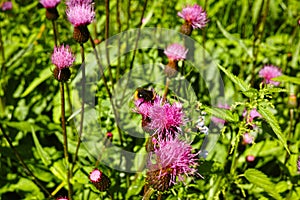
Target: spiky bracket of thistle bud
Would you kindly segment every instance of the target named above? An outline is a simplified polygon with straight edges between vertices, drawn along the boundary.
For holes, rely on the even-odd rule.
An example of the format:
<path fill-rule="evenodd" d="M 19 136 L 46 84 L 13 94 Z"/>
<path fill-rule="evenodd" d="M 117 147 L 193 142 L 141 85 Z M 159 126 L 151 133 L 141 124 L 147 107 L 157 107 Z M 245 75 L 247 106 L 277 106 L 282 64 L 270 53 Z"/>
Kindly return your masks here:
<path fill-rule="evenodd" d="M 111 183 L 109 178 L 101 171 L 97 169 L 94 169 L 90 174 L 89 178 L 90 180 L 96 188 L 100 191 L 105 191 L 109 188 Z"/>
<path fill-rule="evenodd" d="M 57 6 L 60 2 L 60 0 L 40 0 L 40 3 L 44 6 L 42 7 L 46 8 L 46 18 L 49 20 L 53 20 L 53 21 L 58 19 L 59 15 L 58 11 L 57 10 Z"/>

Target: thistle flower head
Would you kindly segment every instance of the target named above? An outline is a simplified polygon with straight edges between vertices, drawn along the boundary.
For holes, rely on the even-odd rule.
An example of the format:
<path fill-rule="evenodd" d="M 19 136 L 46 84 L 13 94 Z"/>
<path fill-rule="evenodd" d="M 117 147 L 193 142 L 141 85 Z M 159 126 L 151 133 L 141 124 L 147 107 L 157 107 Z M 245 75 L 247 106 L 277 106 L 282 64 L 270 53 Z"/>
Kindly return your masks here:
<path fill-rule="evenodd" d="M 206 26 L 206 25 L 208 21 L 207 17 L 207 13 L 204 11 L 202 7 L 196 4 L 192 5 L 194 6 L 188 6 L 184 8 L 183 8 L 181 12 L 178 12 L 178 16 L 182 18 L 189 24 L 194 28 L 192 29 L 200 28 L 200 29 Z"/>
<path fill-rule="evenodd" d="M 92 0 L 69 0 L 65 2 L 67 3 L 65 4 L 69 7 L 70 7 L 78 5 L 84 5 L 84 4 L 88 5 L 92 3 L 94 1 Z"/>
<path fill-rule="evenodd" d="M 159 135 L 162 134 L 168 134 L 173 131 L 177 131 L 180 130 L 180 126 L 184 124 L 184 114 L 182 109 L 182 105 L 179 103 L 175 103 L 172 105 L 168 104 L 170 103 L 166 103 L 162 105 L 161 104 L 157 104 L 153 105 L 149 111 L 148 116 L 151 120 L 151 121 L 148 126 L 151 129 L 156 131 Z"/>
<path fill-rule="evenodd" d="M 259 72 L 259 77 L 261 77 L 263 78 L 265 83 L 268 84 L 275 85 L 273 86 L 277 86 L 281 83 L 280 82 L 274 81 L 271 79 L 277 77 L 281 75 L 282 75 L 281 69 L 278 68 L 278 67 L 271 65 L 265 65 Z"/>
<path fill-rule="evenodd" d="M 69 20 L 71 24 L 75 27 L 81 26 L 85 26 L 89 24 L 94 20 L 95 16 L 95 14 L 93 6 L 90 4 L 81 4 L 83 5 L 78 4 L 78 5 L 68 7 L 66 12 L 68 20 Z"/>
<path fill-rule="evenodd" d="M 146 181 L 152 187 L 160 191 L 164 191 L 170 188 L 177 183 L 177 176 L 179 181 L 184 181 L 184 176 L 195 175 L 197 171 L 195 167 L 198 166 L 197 160 L 198 154 L 192 154 L 192 147 L 184 141 L 181 141 L 177 138 L 169 140 L 159 140 L 158 145 L 154 147 L 154 152 L 150 153 L 152 160 L 149 160 L 148 165 L 148 169 Z"/>
<path fill-rule="evenodd" d="M 40 2 L 43 6 L 43 7 L 48 9 L 51 8 L 55 8 L 60 2 L 60 0 L 40 0 Z"/>
<path fill-rule="evenodd" d="M 164 51 L 164 53 L 168 58 L 170 60 L 176 61 L 185 59 L 186 57 L 186 55 L 188 51 L 188 49 L 184 49 L 186 48 L 181 45 L 176 43 L 169 45 Z"/>
<path fill-rule="evenodd" d="M 11 10 L 12 10 L 12 2 L 10 1 L 6 1 L 8 2 L 3 2 L 1 6 L 2 11 Z"/>
<path fill-rule="evenodd" d="M 55 200 L 68 200 L 68 198 L 66 197 L 60 197 Z"/>
<path fill-rule="evenodd" d="M 63 45 L 59 47 L 55 47 L 51 58 L 52 62 L 56 67 L 60 69 L 67 68 L 71 66 L 75 60 L 75 56 L 73 55 L 69 46 L 67 45 L 65 46 Z"/>
<path fill-rule="evenodd" d="M 94 169 L 90 174 L 89 178 L 90 180 L 96 188 L 100 191 L 105 191 L 110 185 L 110 181 L 109 179 L 104 173 L 97 169 Z"/>

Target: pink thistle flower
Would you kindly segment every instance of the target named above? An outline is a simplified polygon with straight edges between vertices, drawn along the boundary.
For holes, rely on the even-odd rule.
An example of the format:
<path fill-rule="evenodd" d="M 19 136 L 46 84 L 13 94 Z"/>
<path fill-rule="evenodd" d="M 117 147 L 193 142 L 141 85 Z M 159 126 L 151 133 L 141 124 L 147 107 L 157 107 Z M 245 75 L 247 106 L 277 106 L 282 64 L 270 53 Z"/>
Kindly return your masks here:
<path fill-rule="evenodd" d="M 71 66 L 75 60 L 75 56 L 73 55 L 69 46 L 67 44 L 66 47 L 63 45 L 59 47 L 55 47 L 51 59 L 53 64 L 60 69 L 67 68 Z"/>
<path fill-rule="evenodd" d="M 69 0 L 65 2 L 67 3 L 65 4 L 69 7 L 70 7 L 78 5 L 84 5 L 84 4 L 88 5 L 92 3 L 94 1 L 92 0 Z"/>
<path fill-rule="evenodd" d="M 180 126 L 184 124 L 184 114 L 182 110 L 182 105 L 179 103 L 175 103 L 172 105 L 168 104 L 170 103 L 166 103 L 162 105 L 156 104 L 151 107 L 149 111 L 148 116 L 151 120 L 148 126 L 151 130 L 155 130 L 155 131 L 161 138 L 162 140 L 166 135 L 163 134 L 165 134 L 173 136 L 176 135 L 177 132 L 181 130 Z"/>
<path fill-rule="evenodd" d="M 183 8 L 181 12 L 178 12 L 178 16 L 182 18 L 189 24 L 194 28 L 192 29 L 200 28 L 200 29 L 206 26 L 206 25 L 208 21 L 207 17 L 207 13 L 204 11 L 202 7 L 196 4 L 192 5 L 194 6 L 188 6 L 184 8 Z"/>
<path fill-rule="evenodd" d="M 185 59 L 186 57 L 186 55 L 188 51 L 188 49 L 184 49 L 186 48 L 181 45 L 176 43 L 169 45 L 164 51 L 164 53 L 168 58 L 170 60 L 176 61 Z"/>
<path fill-rule="evenodd" d="M 243 136 L 243 144 L 252 144 L 254 139 L 253 136 L 252 137 L 249 133 L 245 133 Z"/>
<path fill-rule="evenodd" d="M 249 162 L 253 162 L 255 160 L 255 156 L 251 155 L 247 155 L 249 156 L 246 156 L 246 161 Z"/>
<path fill-rule="evenodd" d="M 257 108 L 253 108 L 249 113 L 249 115 L 246 109 L 242 114 L 244 118 L 247 117 L 247 121 L 248 123 L 252 123 L 254 119 L 255 118 L 259 117 L 260 118 L 262 117 L 260 113 L 255 109 Z"/>
<path fill-rule="evenodd" d="M 90 180 L 93 184 L 99 191 L 103 191 L 107 190 L 111 183 L 109 179 L 104 173 L 97 169 L 94 169 L 90 174 L 89 178 Z"/>
<path fill-rule="evenodd" d="M 8 2 L 3 2 L 1 6 L 2 10 L 2 11 L 11 10 L 12 10 L 12 2 L 10 1 L 6 1 Z"/>
<path fill-rule="evenodd" d="M 89 24 L 94 20 L 95 16 L 95 14 L 93 6 L 90 4 L 84 4 L 80 5 L 77 5 L 69 7 L 68 8 L 66 12 L 68 20 L 69 20 L 74 27 L 83 26 L 85 26 Z"/>
<path fill-rule="evenodd" d="M 198 166 L 197 159 L 198 161 L 198 154 L 193 154 L 191 145 L 183 141 L 180 141 L 177 137 L 176 139 L 161 141 L 163 140 L 158 141 L 158 145 L 154 147 L 154 152 L 150 152 L 150 158 L 155 158 L 153 163 L 153 159 L 149 159 L 147 166 L 149 170 L 147 173 L 146 182 L 152 187 L 160 191 L 164 191 L 170 188 L 176 184 L 178 176 L 178 181 L 182 182 L 184 180 L 184 176 L 198 175 L 196 167 Z"/>
<path fill-rule="evenodd" d="M 281 69 L 278 68 L 278 67 L 271 65 L 265 65 L 259 72 L 259 77 L 260 77 L 264 78 L 264 82 L 267 84 L 271 84 L 272 85 L 277 86 L 281 83 L 280 82 L 274 81 L 271 79 L 282 75 Z"/>
<path fill-rule="evenodd" d="M 66 197 L 60 197 L 55 200 L 68 200 L 68 198 Z"/>
<path fill-rule="evenodd" d="M 49 8 L 55 8 L 60 2 L 60 0 L 40 0 L 40 2 L 43 6 L 43 7 L 48 9 Z"/>

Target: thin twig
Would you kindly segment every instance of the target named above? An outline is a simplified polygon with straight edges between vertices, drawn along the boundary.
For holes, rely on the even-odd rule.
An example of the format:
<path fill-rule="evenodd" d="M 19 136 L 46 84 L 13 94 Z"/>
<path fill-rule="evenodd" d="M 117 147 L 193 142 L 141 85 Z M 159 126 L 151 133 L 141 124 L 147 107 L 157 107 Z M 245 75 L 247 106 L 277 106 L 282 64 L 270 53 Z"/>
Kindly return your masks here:
<path fill-rule="evenodd" d="M 109 0 L 105 0 L 106 19 L 105 28 L 105 42 L 106 52 L 106 56 L 108 68 L 109 77 L 111 82 L 112 88 L 112 90 L 114 90 L 113 83 L 113 78 L 111 70 L 110 59 L 108 45 L 109 39 L 108 41 L 109 35 L 109 25 L 110 21 L 109 10 Z"/>

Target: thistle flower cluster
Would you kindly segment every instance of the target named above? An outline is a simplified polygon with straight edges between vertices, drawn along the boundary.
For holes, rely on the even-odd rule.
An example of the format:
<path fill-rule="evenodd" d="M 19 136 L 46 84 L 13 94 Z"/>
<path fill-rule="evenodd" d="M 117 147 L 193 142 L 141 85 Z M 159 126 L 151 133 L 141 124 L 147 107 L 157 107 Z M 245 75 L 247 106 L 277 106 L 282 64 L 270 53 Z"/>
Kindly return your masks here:
<path fill-rule="evenodd" d="M 167 101 L 163 101 L 159 95 L 155 95 L 155 98 L 149 101 L 143 98 L 139 98 L 134 101 L 136 108 L 134 111 L 142 115 L 142 126 L 145 131 L 149 132 L 151 136 L 146 145 L 146 149 L 149 153 L 149 158 L 147 167 L 148 169 L 146 180 L 147 186 L 162 192 L 167 190 L 176 184 L 177 181 L 183 181 L 185 176 L 192 175 L 196 175 L 197 173 L 196 167 L 198 166 L 197 160 L 198 154 L 192 153 L 192 148 L 190 144 L 179 139 L 182 134 L 181 126 L 186 124 L 185 113 L 184 115 L 182 104 L 178 102 L 171 104 Z"/>
<path fill-rule="evenodd" d="M 12 10 L 12 6 L 13 8 L 12 3 L 11 1 L 6 1 L 8 2 L 3 2 L 1 6 L 2 11 Z"/>

